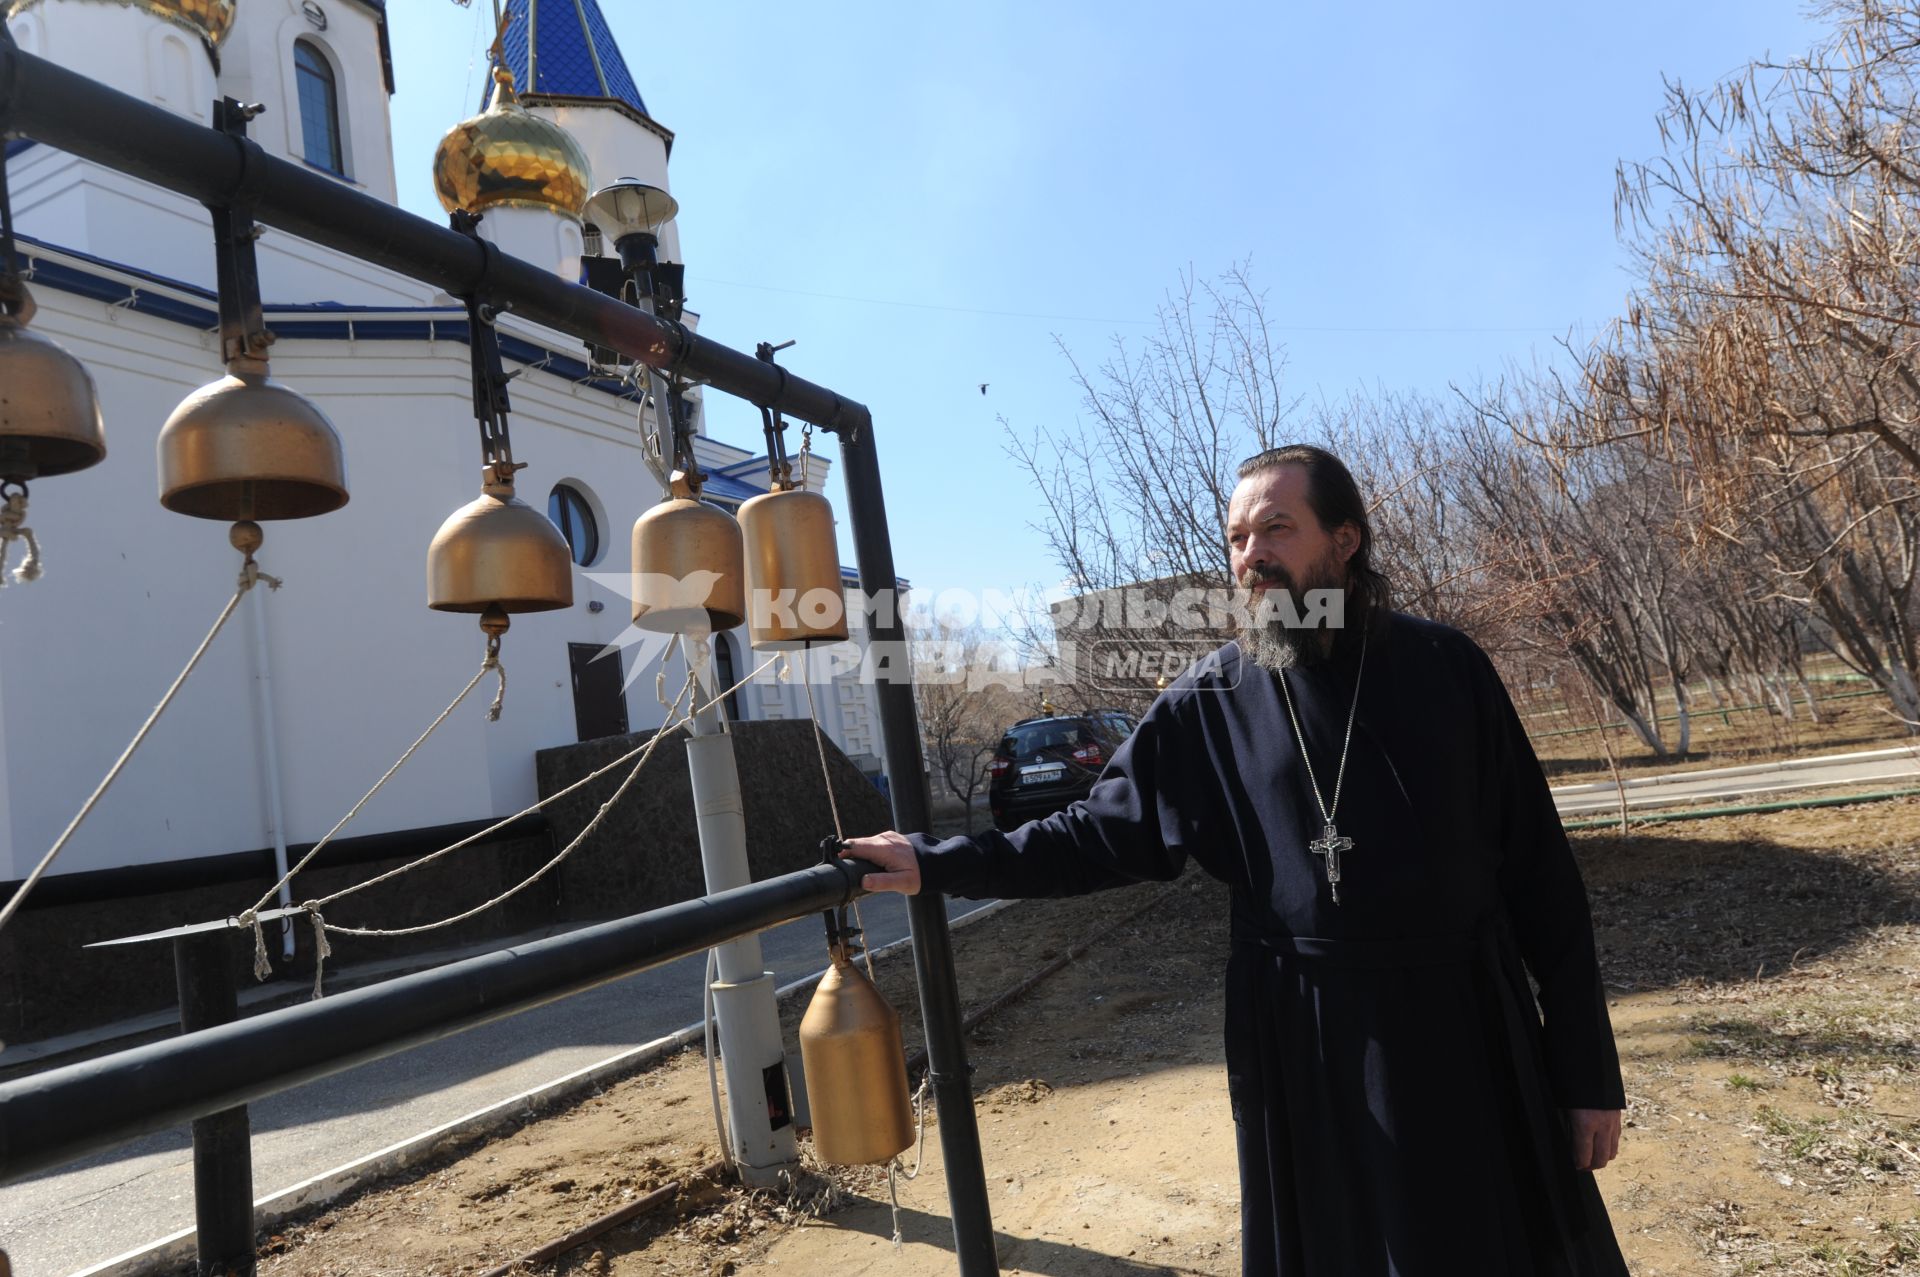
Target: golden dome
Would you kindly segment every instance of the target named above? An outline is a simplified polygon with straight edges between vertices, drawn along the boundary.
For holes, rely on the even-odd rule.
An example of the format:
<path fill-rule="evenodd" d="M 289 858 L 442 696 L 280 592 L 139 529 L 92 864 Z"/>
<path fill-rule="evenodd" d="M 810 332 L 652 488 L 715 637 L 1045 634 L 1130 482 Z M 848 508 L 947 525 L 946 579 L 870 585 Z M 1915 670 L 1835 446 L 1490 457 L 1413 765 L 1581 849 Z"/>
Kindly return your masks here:
<path fill-rule="evenodd" d="M 199 35 L 210 47 L 219 48 L 234 24 L 237 0 L 91 0 L 95 3 L 112 3 L 146 12 L 185 27 Z M 10 19 L 45 0 L 0 0 L 0 19 Z"/>
<path fill-rule="evenodd" d="M 442 137 L 434 159 L 434 181 L 439 200 L 448 212 L 460 209 L 477 215 L 494 206 L 548 208 L 580 218 L 592 188 L 588 159 L 577 141 L 563 128 L 526 110 L 518 101 L 511 74 L 503 68 L 495 72 L 496 87 L 488 110 L 453 127 Z"/>

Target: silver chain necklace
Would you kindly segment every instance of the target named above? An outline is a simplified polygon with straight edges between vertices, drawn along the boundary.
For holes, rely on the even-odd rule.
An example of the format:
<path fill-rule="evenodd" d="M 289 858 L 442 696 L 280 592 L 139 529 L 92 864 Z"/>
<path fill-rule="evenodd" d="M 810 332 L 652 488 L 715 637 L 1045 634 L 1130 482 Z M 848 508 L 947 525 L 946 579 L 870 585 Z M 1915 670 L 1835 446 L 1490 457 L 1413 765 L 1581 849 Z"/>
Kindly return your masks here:
<path fill-rule="evenodd" d="M 1336 775 L 1331 806 L 1322 796 L 1297 716 L 1284 669 L 1278 675 L 1291 722 L 1314 796 L 1324 824 L 1323 835 L 1309 844 L 1313 853 L 1325 858 L 1327 876 L 1334 905 L 1340 903 L 1341 855 L 1355 846 L 1351 838 L 1339 834 L 1334 818 L 1339 803 L 1364 672 L 1369 630 L 1363 630 L 1361 654 L 1355 689 Z"/>

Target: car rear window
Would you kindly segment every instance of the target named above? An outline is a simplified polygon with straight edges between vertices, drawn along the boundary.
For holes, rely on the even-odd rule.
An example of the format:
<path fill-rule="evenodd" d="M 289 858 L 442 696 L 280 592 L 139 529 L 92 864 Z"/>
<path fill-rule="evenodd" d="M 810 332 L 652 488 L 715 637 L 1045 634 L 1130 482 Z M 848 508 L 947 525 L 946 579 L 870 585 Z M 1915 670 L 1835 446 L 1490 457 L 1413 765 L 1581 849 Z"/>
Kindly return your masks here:
<path fill-rule="evenodd" d="M 1001 752 L 1017 757 L 1021 757 L 1046 749 L 1077 747 L 1084 742 L 1085 733 L 1077 721 L 1052 720 L 1019 725 L 1011 728 L 1001 744 Z"/>

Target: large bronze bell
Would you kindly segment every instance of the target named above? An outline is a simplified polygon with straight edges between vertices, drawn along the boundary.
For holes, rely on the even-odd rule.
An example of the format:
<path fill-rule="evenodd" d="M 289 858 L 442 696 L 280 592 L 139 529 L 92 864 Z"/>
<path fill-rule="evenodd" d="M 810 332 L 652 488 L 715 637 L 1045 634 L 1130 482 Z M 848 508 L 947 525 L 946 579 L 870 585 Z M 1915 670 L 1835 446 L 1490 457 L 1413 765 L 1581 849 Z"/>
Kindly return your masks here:
<path fill-rule="evenodd" d="M 497 603 L 507 614 L 568 608 L 573 602 L 573 564 L 570 549 L 558 529 L 543 514 L 515 498 L 511 484 L 488 484 L 482 496 L 455 511 L 438 529 L 428 550 L 428 604 L 435 610 L 478 613 Z"/>
<path fill-rule="evenodd" d="M 270 378 L 264 361 L 234 360 L 227 375 L 191 393 L 174 411 L 160 431 L 157 445 L 162 503 L 169 510 L 197 517 L 227 521 L 300 519 L 328 513 L 348 503 L 342 442 L 330 421 L 312 401 Z"/>
<path fill-rule="evenodd" d="M 738 514 L 746 549 L 749 634 L 753 647 L 766 650 L 790 650 L 845 641 L 849 633 L 831 503 L 822 495 L 792 488 L 763 493 L 744 502 Z"/>
<path fill-rule="evenodd" d="M 26 328 L 37 308 L 23 283 L 0 281 L 0 479 L 22 484 L 35 478 L 80 470 L 103 460 L 106 450 L 96 387 L 86 366 L 56 343 Z"/>
<path fill-rule="evenodd" d="M 668 633 L 708 629 L 714 633 L 737 627 L 746 618 L 744 552 L 740 525 L 729 515 L 692 497 L 678 480 L 670 497 L 640 515 L 632 532 L 634 623 L 644 629 Z"/>
<path fill-rule="evenodd" d="M 915 1127 L 908 1089 L 900 1017 L 849 958 L 843 946 L 833 948 L 832 963 L 817 988 L 800 1025 L 799 1036 L 817 1156 L 828 1164 L 884 1164 L 914 1144 Z"/>

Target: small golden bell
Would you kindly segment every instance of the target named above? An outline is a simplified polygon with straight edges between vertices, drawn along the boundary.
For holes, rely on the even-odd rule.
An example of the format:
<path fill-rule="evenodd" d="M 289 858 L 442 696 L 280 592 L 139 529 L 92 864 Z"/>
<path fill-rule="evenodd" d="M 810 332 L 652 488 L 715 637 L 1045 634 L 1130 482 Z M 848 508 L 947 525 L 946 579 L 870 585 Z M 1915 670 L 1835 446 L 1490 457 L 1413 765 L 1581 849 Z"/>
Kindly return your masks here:
<path fill-rule="evenodd" d="M 725 512 L 685 495 L 674 495 L 641 514 L 632 531 L 634 623 L 644 629 L 670 633 L 708 628 L 715 633 L 739 626 L 745 618 L 744 549 L 740 524 Z"/>
<path fill-rule="evenodd" d="M 754 496 L 741 505 L 739 520 L 746 548 L 749 634 L 753 647 L 768 650 L 788 650 L 845 641 L 848 635 L 844 588 L 842 584 L 831 503 L 821 494 L 794 489 L 773 491 Z"/>
<path fill-rule="evenodd" d="M 548 518 L 514 497 L 512 484 L 489 484 L 480 497 L 456 510 L 439 528 L 428 550 L 428 605 L 435 610 L 480 613 L 497 604 L 506 614 L 567 608 L 573 602 L 572 556 L 564 537 Z"/>
<path fill-rule="evenodd" d="M 25 286 L 16 282 L 0 282 L 0 479 L 21 483 L 40 477 L 77 471 L 103 460 L 106 450 L 96 387 L 86 366 L 55 342 L 27 330 L 36 307 Z"/>
<path fill-rule="evenodd" d="M 913 1145 L 914 1123 L 905 1069 L 900 1018 L 863 973 L 848 960 L 844 948 L 834 948 L 831 965 L 816 990 L 800 1025 L 799 1035 L 817 1156 L 828 1164 L 884 1164 Z"/>
<path fill-rule="evenodd" d="M 192 392 L 173 412 L 160 432 L 157 444 L 162 506 L 182 514 L 225 521 L 298 519 L 325 514 L 348 502 L 342 442 L 330 421 L 310 399 L 269 378 L 264 365 L 235 361 L 227 375 Z"/>

